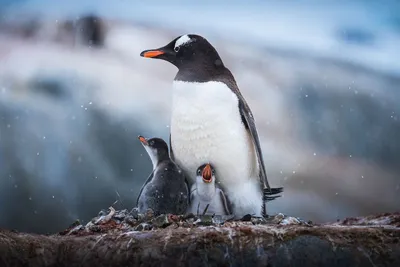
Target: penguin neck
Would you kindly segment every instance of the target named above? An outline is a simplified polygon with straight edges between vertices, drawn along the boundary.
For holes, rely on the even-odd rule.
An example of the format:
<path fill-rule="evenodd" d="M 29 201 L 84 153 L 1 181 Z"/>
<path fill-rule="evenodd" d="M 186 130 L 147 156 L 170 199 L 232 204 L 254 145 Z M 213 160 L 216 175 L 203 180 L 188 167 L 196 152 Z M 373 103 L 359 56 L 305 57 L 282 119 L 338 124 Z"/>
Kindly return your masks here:
<path fill-rule="evenodd" d="M 215 183 L 214 179 L 211 183 L 205 183 L 202 179 L 202 177 L 197 177 L 196 180 L 197 192 L 200 198 L 204 201 L 212 201 L 210 200 L 214 197 L 216 190 Z"/>
<path fill-rule="evenodd" d="M 174 80 L 176 81 L 191 82 L 195 82 L 202 83 L 217 80 L 222 77 L 227 77 L 232 76 L 229 70 L 223 64 L 221 59 L 217 58 L 214 62 L 194 62 L 197 64 L 190 64 L 182 66 L 179 68 Z M 219 64 L 215 64 L 216 61 Z"/>
<path fill-rule="evenodd" d="M 151 160 L 153 166 L 153 170 L 155 170 L 159 164 L 170 159 L 169 158 L 168 152 L 154 150 L 148 147 L 145 147 L 146 150 Z"/>
<path fill-rule="evenodd" d="M 170 161 L 169 157 L 157 157 L 159 158 L 155 158 L 153 162 L 153 158 L 152 157 L 153 170 L 155 170 L 160 166 L 164 164 L 166 164 Z"/>
<path fill-rule="evenodd" d="M 163 152 L 159 152 L 156 157 L 157 161 L 155 162 L 153 162 L 153 167 L 154 169 L 159 165 L 165 162 L 169 162 L 170 160 L 170 158 L 167 151 L 166 153 Z"/>

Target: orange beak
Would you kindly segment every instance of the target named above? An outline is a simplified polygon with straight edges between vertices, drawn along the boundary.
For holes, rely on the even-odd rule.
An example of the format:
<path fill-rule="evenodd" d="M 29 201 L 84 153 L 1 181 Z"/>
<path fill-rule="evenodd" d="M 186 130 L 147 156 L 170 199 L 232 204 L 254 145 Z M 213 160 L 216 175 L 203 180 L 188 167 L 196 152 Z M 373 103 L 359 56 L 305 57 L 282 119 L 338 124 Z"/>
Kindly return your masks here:
<path fill-rule="evenodd" d="M 148 58 L 153 58 L 161 55 L 165 53 L 166 52 L 164 52 L 160 50 L 146 50 L 142 52 L 141 52 L 140 56 Z"/>
<path fill-rule="evenodd" d="M 207 164 L 204 168 L 202 173 L 203 181 L 206 183 L 211 183 L 212 179 L 212 172 L 210 164 Z"/>
<path fill-rule="evenodd" d="M 139 135 L 138 138 L 142 144 L 147 145 L 148 145 L 148 143 L 146 139 L 142 136 Z"/>

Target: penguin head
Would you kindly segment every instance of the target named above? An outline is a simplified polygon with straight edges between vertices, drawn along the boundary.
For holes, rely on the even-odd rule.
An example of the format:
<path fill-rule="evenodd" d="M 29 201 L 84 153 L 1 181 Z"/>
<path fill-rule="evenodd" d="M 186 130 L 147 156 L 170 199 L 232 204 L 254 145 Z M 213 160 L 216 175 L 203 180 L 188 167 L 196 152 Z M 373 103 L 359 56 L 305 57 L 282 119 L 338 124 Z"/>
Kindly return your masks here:
<path fill-rule="evenodd" d="M 176 38 L 166 45 L 156 49 L 151 49 L 141 52 L 140 56 L 148 58 L 153 58 L 165 60 L 176 66 L 180 70 L 184 68 L 194 70 L 198 70 L 200 65 L 211 70 L 215 68 L 223 67 L 222 61 L 217 51 L 204 37 L 193 34 L 186 34 Z"/>
<path fill-rule="evenodd" d="M 201 176 L 202 181 L 205 183 L 215 183 L 215 171 L 212 165 L 208 163 L 200 166 L 197 170 L 196 174 L 198 178 L 198 179 L 196 180 L 201 180 L 199 179 Z"/>
<path fill-rule="evenodd" d="M 149 156 L 153 164 L 153 167 L 157 166 L 158 162 L 160 162 L 166 159 L 169 159 L 168 148 L 168 146 L 164 140 L 160 138 L 152 138 L 148 139 L 140 135 L 138 137 L 139 140 L 142 144 Z"/>

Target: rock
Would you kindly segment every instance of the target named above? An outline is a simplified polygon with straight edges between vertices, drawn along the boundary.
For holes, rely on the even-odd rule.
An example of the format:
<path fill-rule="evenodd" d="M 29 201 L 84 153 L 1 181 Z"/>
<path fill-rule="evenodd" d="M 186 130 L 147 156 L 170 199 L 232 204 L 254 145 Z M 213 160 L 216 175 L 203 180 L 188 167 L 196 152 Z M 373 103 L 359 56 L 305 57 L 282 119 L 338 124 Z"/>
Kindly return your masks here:
<path fill-rule="evenodd" d="M 257 217 L 253 218 L 252 217 L 251 221 L 254 225 L 261 224 L 266 224 L 267 222 L 265 218 Z"/>
<path fill-rule="evenodd" d="M 108 209 L 102 209 L 98 214 L 99 217 L 103 216 L 107 216 L 105 215 L 109 214 L 110 210 Z"/>
<path fill-rule="evenodd" d="M 269 216 L 268 221 L 270 221 L 275 224 L 279 224 L 285 217 L 285 215 L 281 213 L 278 214 L 274 216 Z"/>
<path fill-rule="evenodd" d="M 159 215 L 159 216 L 151 220 L 152 225 L 158 228 L 164 228 L 168 226 L 172 223 L 169 219 L 169 216 L 167 215 Z"/>
<path fill-rule="evenodd" d="M 136 231 L 148 231 L 152 229 L 152 226 L 150 224 L 146 223 L 141 223 L 133 229 Z"/>
<path fill-rule="evenodd" d="M 129 214 L 131 216 L 135 219 L 138 219 L 139 218 L 139 214 L 138 207 L 137 209 L 136 207 L 132 209 Z"/>
<path fill-rule="evenodd" d="M 196 217 L 199 218 L 195 221 L 194 222 L 195 225 L 202 226 L 207 226 L 214 225 L 213 215 L 200 215 Z"/>
<path fill-rule="evenodd" d="M 213 218 L 213 223 L 217 225 L 221 225 L 225 223 L 227 221 L 233 220 L 235 216 L 233 215 L 214 215 Z"/>
<path fill-rule="evenodd" d="M 152 220 L 150 219 L 154 218 L 155 213 L 154 212 L 153 210 L 149 208 L 144 215 L 144 220 Z"/>
<path fill-rule="evenodd" d="M 106 231 L 88 233 L 78 227 L 74 236 L 55 236 L 32 235 L 0 230 L 0 250 L 3 251 L 0 261 L 1 266 L 46 266 L 61 263 L 65 266 L 96 266 L 100 267 L 129 266 L 238 266 L 301 267 L 339 267 L 350 266 L 354 267 L 377 266 L 396 267 L 400 266 L 400 227 L 394 225 L 400 218 L 400 214 L 393 213 L 348 219 L 332 224 L 317 225 L 310 227 L 299 225 L 277 225 L 270 222 L 266 225 L 253 225 L 249 222 L 231 221 L 219 226 L 214 225 L 206 226 L 202 225 L 185 228 L 172 225 L 164 229 L 153 229 L 149 223 L 141 223 L 134 230 L 128 231 L 115 224 Z M 213 216 L 203 216 L 202 221 L 211 224 Z M 153 220 L 164 221 L 167 217 L 158 217 Z M 368 224 L 359 224 L 362 220 Z"/>
<path fill-rule="evenodd" d="M 383 213 L 383 214 L 360 217 L 347 218 L 338 222 L 337 221 L 337 225 L 353 225 L 368 226 L 372 226 L 389 225 L 395 227 L 400 227 L 400 212 L 396 212 L 394 213 Z"/>
<path fill-rule="evenodd" d="M 283 225 L 297 225 L 301 223 L 297 218 L 293 217 L 287 217 L 285 218 L 278 224 Z"/>
<path fill-rule="evenodd" d="M 72 231 L 78 227 L 79 229 L 81 225 L 82 226 L 80 222 L 79 221 L 78 219 L 77 221 L 76 221 L 70 225 L 67 229 L 59 233 L 60 235 L 64 235 L 69 234 L 74 232 L 75 231 Z M 86 225 L 85 227 L 87 227 Z"/>
<path fill-rule="evenodd" d="M 132 218 L 134 217 L 128 216 L 124 218 L 124 222 L 131 226 L 133 226 L 137 224 L 137 219 Z"/>
<path fill-rule="evenodd" d="M 129 213 L 127 209 L 123 209 L 125 210 L 117 211 L 116 212 L 113 217 L 115 219 L 121 221 L 123 221 Z"/>

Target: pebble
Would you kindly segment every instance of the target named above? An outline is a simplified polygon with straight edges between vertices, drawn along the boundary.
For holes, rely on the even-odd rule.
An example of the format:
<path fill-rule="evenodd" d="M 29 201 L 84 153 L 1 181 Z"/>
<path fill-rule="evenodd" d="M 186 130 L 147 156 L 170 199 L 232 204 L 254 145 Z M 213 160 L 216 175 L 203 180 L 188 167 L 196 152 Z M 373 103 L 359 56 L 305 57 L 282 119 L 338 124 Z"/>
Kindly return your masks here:
<path fill-rule="evenodd" d="M 128 216 L 129 213 L 127 209 L 123 209 L 125 210 L 117 211 L 116 212 L 113 217 L 115 219 L 120 220 L 118 221 L 123 221 L 126 216 Z"/>
<path fill-rule="evenodd" d="M 286 218 L 285 218 L 278 224 L 283 225 L 296 225 L 300 224 L 300 222 L 297 218 L 293 217 L 288 217 Z"/>
<path fill-rule="evenodd" d="M 140 224 L 133 229 L 136 231 L 147 231 L 152 229 L 152 226 L 150 224 L 146 223 L 142 223 Z"/>
<path fill-rule="evenodd" d="M 138 207 L 137 209 L 136 207 L 132 209 L 129 214 L 131 216 L 135 219 L 138 220 L 139 218 L 139 214 Z"/>
<path fill-rule="evenodd" d="M 169 220 L 168 215 L 159 215 L 159 216 L 155 218 L 151 221 L 152 225 L 158 228 L 164 228 L 170 225 L 172 222 Z"/>
<path fill-rule="evenodd" d="M 144 217 L 145 220 L 152 220 L 150 219 L 154 218 L 154 212 L 153 210 L 149 208 L 148 210 L 147 208 L 147 210 Z"/>
<path fill-rule="evenodd" d="M 250 222 L 254 225 L 266 224 L 275 225 L 301 225 L 312 226 L 312 223 L 307 223 L 299 218 L 287 216 L 281 213 L 269 216 L 267 218 L 261 217 L 254 217 L 250 215 L 246 216 L 239 220 L 235 220 L 233 215 L 197 215 L 192 214 L 180 215 L 162 214 L 155 217 L 154 211 L 150 209 L 147 210 L 145 214 L 140 214 L 137 208 L 133 208 L 130 212 L 126 209 L 116 211 L 111 208 L 113 210 L 107 209 L 101 210 L 96 217 L 95 217 L 84 226 L 77 222 L 72 226 L 69 234 L 73 234 L 83 230 L 94 233 L 112 230 L 114 226 L 118 224 L 118 229 L 141 231 L 148 231 L 154 229 L 174 227 L 172 228 L 180 227 L 191 228 L 194 226 L 218 226 L 225 225 L 229 227 L 233 225 L 238 225 L 242 222 Z M 102 221 L 108 216 L 107 223 Z M 112 218 L 108 217 L 113 214 Z"/>

